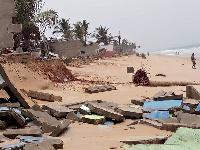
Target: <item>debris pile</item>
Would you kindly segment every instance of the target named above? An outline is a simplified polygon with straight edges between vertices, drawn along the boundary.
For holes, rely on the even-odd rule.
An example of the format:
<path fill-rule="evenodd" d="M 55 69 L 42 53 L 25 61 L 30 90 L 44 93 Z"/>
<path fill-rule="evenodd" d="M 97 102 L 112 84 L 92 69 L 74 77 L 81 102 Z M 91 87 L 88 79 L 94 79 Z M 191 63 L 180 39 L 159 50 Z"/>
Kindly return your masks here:
<path fill-rule="evenodd" d="M 35 61 L 30 63 L 29 66 L 30 68 L 36 72 L 37 72 L 42 75 L 43 75 L 49 79 L 54 82 L 61 83 L 68 81 L 76 81 L 80 80 L 78 79 L 73 75 L 69 69 L 67 69 L 64 63 L 65 62 L 63 62 L 59 60 L 45 60 L 47 61 L 39 62 L 35 62 Z"/>

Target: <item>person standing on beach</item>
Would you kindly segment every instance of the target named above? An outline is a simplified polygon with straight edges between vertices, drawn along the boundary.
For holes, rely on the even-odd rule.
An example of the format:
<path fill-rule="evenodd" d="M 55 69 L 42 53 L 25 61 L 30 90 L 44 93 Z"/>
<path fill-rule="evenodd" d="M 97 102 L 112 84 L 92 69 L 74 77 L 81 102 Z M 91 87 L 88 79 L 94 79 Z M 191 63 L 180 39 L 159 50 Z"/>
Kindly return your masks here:
<path fill-rule="evenodd" d="M 196 69 L 195 65 L 196 65 L 195 59 L 196 60 L 194 56 L 194 53 L 192 53 L 191 60 L 193 64 L 192 68 L 195 69 Z"/>

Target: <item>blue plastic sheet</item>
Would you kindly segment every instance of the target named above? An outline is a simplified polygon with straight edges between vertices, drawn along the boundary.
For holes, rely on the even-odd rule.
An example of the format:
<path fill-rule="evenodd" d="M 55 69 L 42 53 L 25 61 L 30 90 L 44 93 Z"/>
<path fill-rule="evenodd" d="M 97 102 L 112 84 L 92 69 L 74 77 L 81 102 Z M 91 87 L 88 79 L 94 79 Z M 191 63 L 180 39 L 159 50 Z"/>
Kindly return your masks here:
<path fill-rule="evenodd" d="M 148 102 L 144 103 L 143 108 L 144 111 L 154 111 L 165 110 L 169 110 L 171 108 L 176 107 L 180 107 L 182 102 L 182 100 L 170 100 L 166 101 L 156 101 Z"/>
<path fill-rule="evenodd" d="M 169 111 L 156 111 L 146 114 L 143 115 L 144 118 L 157 119 L 168 119 L 169 117 Z"/>

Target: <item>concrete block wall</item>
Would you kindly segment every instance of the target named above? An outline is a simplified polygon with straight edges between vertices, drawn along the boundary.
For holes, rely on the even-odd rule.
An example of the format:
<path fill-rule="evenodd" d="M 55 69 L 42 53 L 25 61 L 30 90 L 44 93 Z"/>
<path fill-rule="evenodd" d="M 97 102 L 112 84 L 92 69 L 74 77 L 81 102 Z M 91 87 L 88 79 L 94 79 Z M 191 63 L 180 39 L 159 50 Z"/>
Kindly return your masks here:
<path fill-rule="evenodd" d="M 70 41 L 64 41 L 60 42 L 56 41 L 55 43 L 50 43 L 50 48 L 52 52 L 63 56 L 66 58 L 71 58 L 76 57 L 78 56 L 80 51 L 84 51 L 86 52 L 85 56 L 88 56 L 96 54 L 96 50 L 98 49 L 98 44 L 96 43 L 91 44 L 93 45 L 83 46 L 82 42 L 81 42 L 78 40 L 72 40 Z"/>
<path fill-rule="evenodd" d="M 86 51 L 85 56 L 91 56 L 96 54 L 98 49 L 99 48 L 98 43 L 93 43 L 93 44 L 85 46 L 82 46 L 81 51 L 85 51 L 85 53 Z"/>
<path fill-rule="evenodd" d="M 67 58 L 71 58 L 77 56 L 78 52 L 80 51 L 82 46 L 82 42 L 81 42 L 78 40 L 70 40 L 72 41 L 67 41 L 57 42 L 57 41 L 54 43 L 50 43 L 50 48 L 52 52 L 63 56 Z"/>
<path fill-rule="evenodd" d="M 21 30 L 22 26 L 17 24 L 12 24 L 12 18 L 16 16 L 15 7 L 15 5 L 14 0 L 0 0 L 0 50 L 2 50 L 4 48 L 10 47 L 12 48 L 14 46 L 13 33 L 21 32 Z"/>

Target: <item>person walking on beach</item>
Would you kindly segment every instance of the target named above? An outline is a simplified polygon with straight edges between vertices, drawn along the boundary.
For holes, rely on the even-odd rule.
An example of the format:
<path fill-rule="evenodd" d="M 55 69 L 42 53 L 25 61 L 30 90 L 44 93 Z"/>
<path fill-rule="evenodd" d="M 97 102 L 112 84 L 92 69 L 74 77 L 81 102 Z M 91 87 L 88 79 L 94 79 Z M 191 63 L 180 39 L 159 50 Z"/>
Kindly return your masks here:
<path fill-rule="evenodd" d="M 194 53 L 192 53 L 191 60 L 193 64 L 192 68 L 195 69 L 196 69 L 195 65 L 196 65 L 195 59 L 196 60 L 194 56 Z"/>

